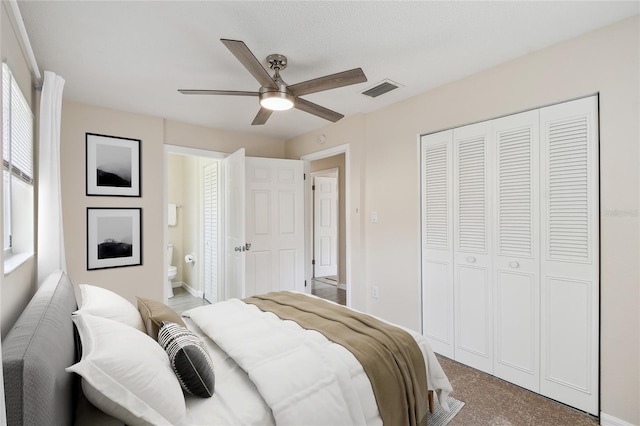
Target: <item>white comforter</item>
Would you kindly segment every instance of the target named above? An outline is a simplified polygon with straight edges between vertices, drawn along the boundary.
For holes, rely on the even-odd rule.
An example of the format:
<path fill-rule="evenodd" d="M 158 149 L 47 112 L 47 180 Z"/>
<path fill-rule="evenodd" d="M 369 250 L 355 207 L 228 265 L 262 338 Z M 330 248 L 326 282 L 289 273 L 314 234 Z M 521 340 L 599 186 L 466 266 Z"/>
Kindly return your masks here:
<path fill-rule="evenodd" d="M 328 341 L 321 333 L 303 329 L 294 322 L 281 320 L 273 314 L 263 312 L 255 306 L 233 299 L 228 301 L 193 309 L 182 314 L 191 320 L 194 331 L 201 332 L 213 341 L 207 342 L 216 366 L 216 394 L 209 400 L 186 399 L 193 424 L 270 424 L 274 421 L 279 425 L 382 425 L 371 385 L 362 367 L 353 355 L 343 347 Z M 445 401 L 451 386 L 427 342 L 420 334 L 407 330 L 415 338 L 425 357 L 429 389 L 437 392 L 440 401 Z M 239 395 L 245 418 L 239 418 L 233 401 Z M 262 405 L 254 393 L 256 389 L 268 406 Z M 237 370 L 238 365 L 245 373 L 245 378 L 239 370 L 230 375 L 227 370 Z M 228 415 L 235 418 L 224 418 Z"/>

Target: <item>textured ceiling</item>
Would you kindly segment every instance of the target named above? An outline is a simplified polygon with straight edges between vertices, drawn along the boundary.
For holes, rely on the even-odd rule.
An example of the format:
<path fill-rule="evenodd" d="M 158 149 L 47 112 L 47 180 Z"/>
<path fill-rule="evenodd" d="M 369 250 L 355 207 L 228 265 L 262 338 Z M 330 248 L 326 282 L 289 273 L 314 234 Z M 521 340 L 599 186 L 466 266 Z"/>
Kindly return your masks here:
<path fill-rule="evenodd" d="M 249 1 L 30 1 L 18 2 L 40 69 L 53 71 L 65 78 L 64 97 L 75 101 L 212 127 L 259 134 L 284 139 L 325 126 L 329 122 L 298 110 L 274 113 L 264 126 L 249 125 L 258 111 L 257 97 L 188 96 L 178 93 L 176 89 L 213 89 L 257 91 L 260 86 L 219 40 L 223 38 L 243 40 L 260 61 L 272 53 L 285 54 L 290 62 L 282 73 L 283 80 L 290 84 L 362 66 L 369 82 L 310 95 L 303 98 L 346 115 L 372 111 L 542 48 L 640 13 L 640 2 L 634 1 L 507 2 L 355 1 L 351 2 Z M 367 98 L 359 93 L 384 79 L 390 79 L 404 86 L 375 99 Z"/>

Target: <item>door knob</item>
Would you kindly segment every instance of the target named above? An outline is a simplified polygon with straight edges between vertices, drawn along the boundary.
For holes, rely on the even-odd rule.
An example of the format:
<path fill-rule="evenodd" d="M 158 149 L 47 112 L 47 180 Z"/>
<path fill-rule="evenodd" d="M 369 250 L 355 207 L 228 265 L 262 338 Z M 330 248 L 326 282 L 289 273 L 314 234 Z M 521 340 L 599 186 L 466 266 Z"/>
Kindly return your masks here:
<path fill-rule="evenodd" d="M 471 263 L 475 263 L 476 262 L 476 258 L 473 256 L 469 256 L 466 258 L 467 262 Z"/>
<path fill-rule="evenodd" d="M 513 268 L 518 268 L 519 266 L 519 262 L 515 261 L 511 261 L 509 264 L 510 267 Z"/>
<path fill-rule="evenodd" d="M 240 252 L 245 251 L 245 247 L 243 246 L 238 246 L 233 249 L 237 252 Z"/>

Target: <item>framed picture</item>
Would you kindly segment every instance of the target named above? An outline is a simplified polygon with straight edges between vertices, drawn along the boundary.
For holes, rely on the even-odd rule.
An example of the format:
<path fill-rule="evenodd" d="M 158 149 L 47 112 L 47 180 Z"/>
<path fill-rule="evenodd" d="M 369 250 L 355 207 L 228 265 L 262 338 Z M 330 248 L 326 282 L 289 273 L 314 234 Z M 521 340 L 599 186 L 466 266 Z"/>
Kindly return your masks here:
<path fill-rule="evenodd" d="M 87 208 L 87 270 L 142 265 L 142 208 Z"/>
<path fill-rule="evenodd" d="M 140 140 L 89 133 L 86 133 L 86 196 L 122 196 L 141 197 L 140 166 Z"/>

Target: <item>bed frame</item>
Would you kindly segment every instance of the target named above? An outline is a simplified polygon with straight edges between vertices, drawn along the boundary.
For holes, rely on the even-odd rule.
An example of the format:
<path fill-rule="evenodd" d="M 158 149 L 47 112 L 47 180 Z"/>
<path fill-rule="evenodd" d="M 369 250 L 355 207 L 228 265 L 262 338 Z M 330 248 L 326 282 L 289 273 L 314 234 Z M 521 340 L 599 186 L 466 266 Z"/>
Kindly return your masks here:
<path fill-rule="evenodd" d="M 102 425 L 116 426 L 124 424 L 102 412 L 89 403 L 81 392 L 79 377 L 64 370 L 80 359 L 80 346 L 71 315 L 77 308 L 73 284 L 67 275 L 60 271 L 51 274 L 40 287 L 15 324 L 2 342 L 2 355 L 7 424 L 12 426 L 35 425 L 67 426 L 72 425 Z"/>
<path fill-rule="evenodd" d="M 74 421 L 78 384 L 77 375 L 66 373 L 65 368 L 75 363 L 78 358 L 75 342 L 76 338 L 71 313 L 77 309 L 73 285 L 67 276 L 60 271 L 49 276 L 41 286 L 10 331 L 2 342 L 2 355 L 7 421 L 9 425 L 73 425 Z"/>

